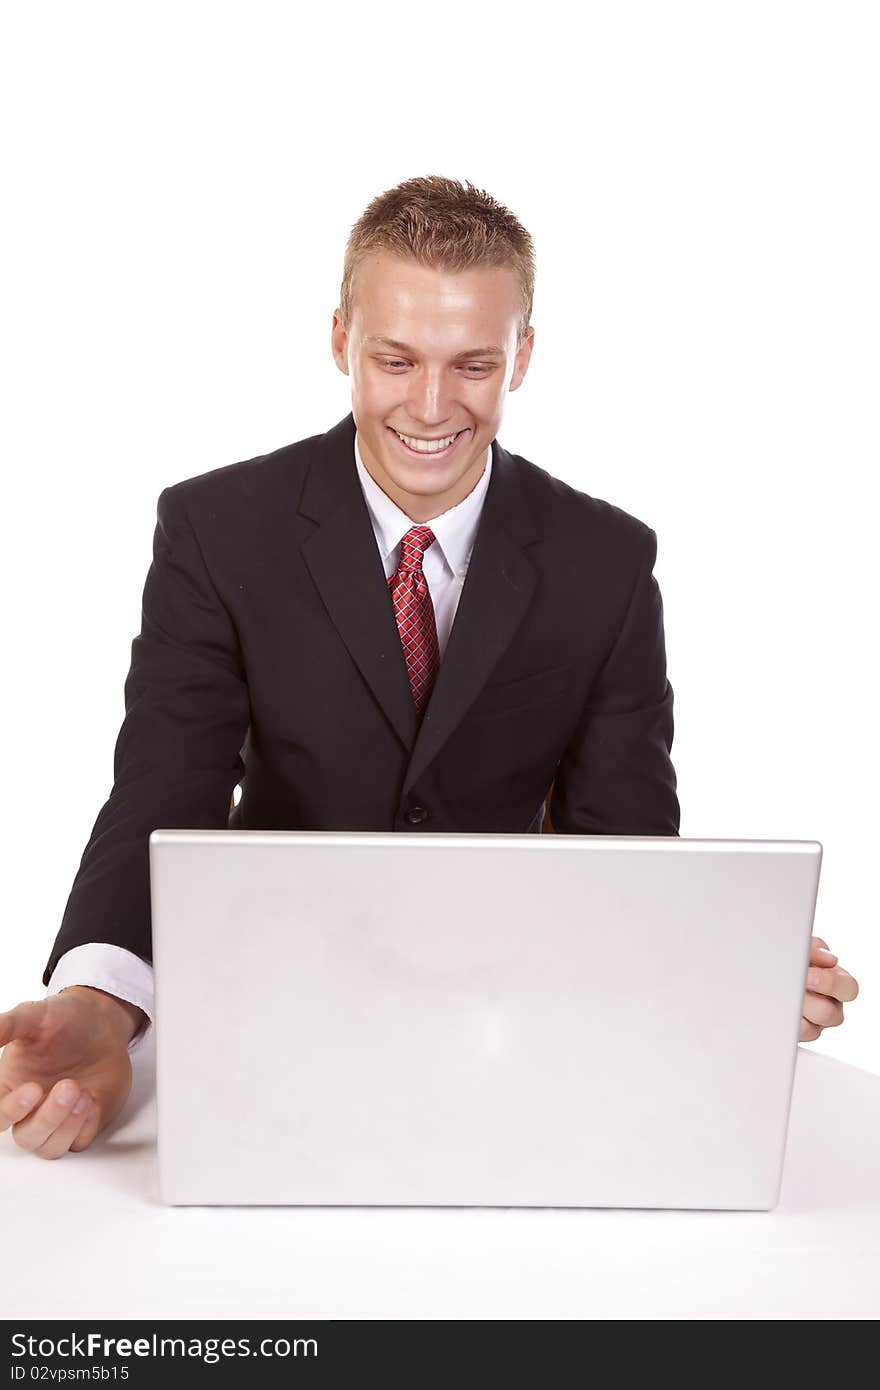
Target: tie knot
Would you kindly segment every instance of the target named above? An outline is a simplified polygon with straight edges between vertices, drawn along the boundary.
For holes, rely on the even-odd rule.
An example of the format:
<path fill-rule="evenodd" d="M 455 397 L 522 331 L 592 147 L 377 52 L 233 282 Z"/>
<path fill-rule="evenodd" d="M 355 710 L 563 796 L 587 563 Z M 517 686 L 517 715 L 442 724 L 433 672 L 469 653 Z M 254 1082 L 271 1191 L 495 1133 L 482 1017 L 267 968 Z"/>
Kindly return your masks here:
<path fill-rule="evenodd" d="M 428 526 L 416 525 L 411 528 L 403 538 L 400 562 L 400 568 L 421 569 L 423 553 L 436 539 Z"/>

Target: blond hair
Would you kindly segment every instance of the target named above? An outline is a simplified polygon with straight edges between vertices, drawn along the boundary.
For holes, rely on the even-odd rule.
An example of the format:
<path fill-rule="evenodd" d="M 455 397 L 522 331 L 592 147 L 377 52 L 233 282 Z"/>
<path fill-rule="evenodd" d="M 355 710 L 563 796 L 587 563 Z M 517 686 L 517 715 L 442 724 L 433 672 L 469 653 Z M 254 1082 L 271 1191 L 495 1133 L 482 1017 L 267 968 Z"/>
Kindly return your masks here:
<path fill-rule="evenodd" d="M 476 267 L 508 267 L 516 273 L 520 289 L 519 347 L 528 336 L 533 300 L 535 269 L 534 245 L 528 232 L 508 209 L 472 184 L 434 175 L 411 178 L 375 197 L 352 228 L 346 246 L 338 316 L 344 330 L 350 330 L 354 276 L 362 260 L 371 253 L 384 252 L 416 261 L 427 267 L 454 273 Z"/>

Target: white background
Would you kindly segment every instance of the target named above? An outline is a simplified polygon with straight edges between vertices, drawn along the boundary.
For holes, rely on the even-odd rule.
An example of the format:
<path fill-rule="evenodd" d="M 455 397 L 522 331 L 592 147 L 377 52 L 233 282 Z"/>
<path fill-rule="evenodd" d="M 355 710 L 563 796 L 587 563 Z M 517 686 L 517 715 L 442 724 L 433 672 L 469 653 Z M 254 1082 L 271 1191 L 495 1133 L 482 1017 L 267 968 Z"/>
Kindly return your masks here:
<path fill-rule="evenodd" d="M 330 358 L 329 338 L 348 230 L 374 195 L 409 176 L 437 173 L 471 181 L 508 205 L 532 232 L 538 252 L 534 354 L 524 386 L 510 397 L 499 441 L 583 490 L 632 512 L 657 530 L 684 837 L 815 838 L 825 845 L 816 926 L 862 985 L 842 1027 L 825 1032 L 812 1048 L 880 1072 L 875 851 L 878 837 L 876 502 L 878 451 L 878 7 L 867 3 L 480 4 L 337 6 L 108 2 L 4 7 L 0 64 L 2 148 L 3 768 L 4 918 L 1 1008 L 44 993 L 40 980 L 80 857 L 112 782 L 112 758 L 160 491 L 168 484 L 330 428 L 350 410 L 349 384 Z M 730 1029 L 749 1028 L 746 1007 Z"/>

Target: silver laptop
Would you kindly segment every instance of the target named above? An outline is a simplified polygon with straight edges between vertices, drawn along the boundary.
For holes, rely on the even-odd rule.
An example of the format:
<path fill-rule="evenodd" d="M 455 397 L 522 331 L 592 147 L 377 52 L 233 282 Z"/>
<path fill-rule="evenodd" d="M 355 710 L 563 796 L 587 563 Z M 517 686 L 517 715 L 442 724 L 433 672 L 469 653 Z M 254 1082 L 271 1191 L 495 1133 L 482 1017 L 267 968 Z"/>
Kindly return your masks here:
<path fill-rule="evenodd" d="M 160 1193 L 166 1204 L 424 1205 L 682 1208 L 770 1210 L 778 1203 L 822 849 L 820 842 L 544 835 L 156 830 L 150 837 Z"/>

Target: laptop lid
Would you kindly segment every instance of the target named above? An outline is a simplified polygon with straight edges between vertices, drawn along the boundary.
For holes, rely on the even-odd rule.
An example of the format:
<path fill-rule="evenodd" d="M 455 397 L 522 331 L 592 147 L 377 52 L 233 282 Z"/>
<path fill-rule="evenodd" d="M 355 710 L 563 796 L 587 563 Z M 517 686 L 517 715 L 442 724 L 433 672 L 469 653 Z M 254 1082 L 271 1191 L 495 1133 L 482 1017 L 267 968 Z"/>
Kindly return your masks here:
<path fill-rule="evenodd" d="M 158 830 L 150 836 L 160 1191 L 168 1204 L 515 1205 L 769 1210 L 778 1202 L 822 847 L 815 841 L 688 840 L 674 837 Z"/>

